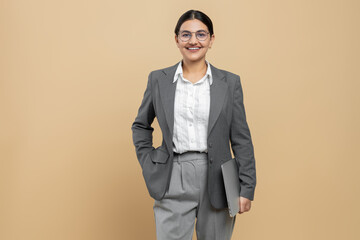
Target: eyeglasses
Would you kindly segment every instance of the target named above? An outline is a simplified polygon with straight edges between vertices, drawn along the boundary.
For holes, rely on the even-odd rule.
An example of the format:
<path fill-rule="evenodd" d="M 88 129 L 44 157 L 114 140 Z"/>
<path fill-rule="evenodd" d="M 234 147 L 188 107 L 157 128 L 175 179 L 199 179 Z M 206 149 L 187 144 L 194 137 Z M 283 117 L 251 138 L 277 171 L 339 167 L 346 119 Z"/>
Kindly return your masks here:
<path fill-rule="evenodd" d="M 203 30 L 200 30 L 196 32 L 184 31 L 183 31 L 179 34 L 180 38 L 181 41 L 186 42 L 190 40 L 192 36 L 192 33 L 195 33 L 196 38 L 200 41 L 204 41 L 206 40 L 209 33 Z"/>

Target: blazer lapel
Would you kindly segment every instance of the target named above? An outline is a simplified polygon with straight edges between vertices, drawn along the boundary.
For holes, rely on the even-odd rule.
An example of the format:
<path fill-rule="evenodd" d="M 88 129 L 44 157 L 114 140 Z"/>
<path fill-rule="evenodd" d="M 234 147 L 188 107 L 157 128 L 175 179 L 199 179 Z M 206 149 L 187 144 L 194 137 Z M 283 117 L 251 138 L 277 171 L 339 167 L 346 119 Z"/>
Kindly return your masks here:
<path fill-rule="evenodd" d="M 164 110 L 166 116 L 166 120 L 170 131 L 171 140 L 173 135 L 174 115 L 174 104 L 176 85 L 176 81 L 174 84 L 173 81 L 174 77 L 177 67 L 178 63 L 176 63 L 176 64 L 170 67 L 166 68 L 162 70 L 164 74 L 160 77 L 158 81 L 159 87 L 159 91 L 161 100 Z"/>
<path fill-rule="evenodd" d="M 227 91 L 228 86 L 226 82 L 224 80 L 225 77 L 223 73 L 218 69 L 211 64 L 210 63 L 212 73 L 213 81 L 213 82 L 210 86 L 210 109 L 208 125 L 208 136 L 209 136 L 214 125 L 221 111 Z"/>
<path fill-rule="evenodd" d="M 173 83 L 175 72 L 179 63 L 177 63 L 170 67 L 166 68 L 162 70 L 164 74 L 160 76 L 158 80 L 160 97 L 164 110 L 166 116 L 166 120 L 170 131 L 170 136 L 172 140 L 173 135 L 174 117 L 174 103 L 176 86 L 176 82 Z M 224 102 L 228 87 L 226 82 L 224 81 L 225 75 L 218 69 L 211 64 L 210 63 L 213 78 L 213 82 L 210 86 L 210 109 L 208 125 L 208 137 L 221 111 Z"/>

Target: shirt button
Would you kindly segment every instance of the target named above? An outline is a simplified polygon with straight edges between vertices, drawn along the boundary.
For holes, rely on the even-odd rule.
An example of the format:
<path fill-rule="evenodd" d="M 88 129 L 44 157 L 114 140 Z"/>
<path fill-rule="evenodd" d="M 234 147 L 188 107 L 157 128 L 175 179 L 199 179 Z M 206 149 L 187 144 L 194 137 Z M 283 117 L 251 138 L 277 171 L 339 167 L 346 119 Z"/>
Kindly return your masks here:
<path fill-rule="evenodd" d="M 190 122 L 189 126 L 191 127 L 192 125 Z"/>

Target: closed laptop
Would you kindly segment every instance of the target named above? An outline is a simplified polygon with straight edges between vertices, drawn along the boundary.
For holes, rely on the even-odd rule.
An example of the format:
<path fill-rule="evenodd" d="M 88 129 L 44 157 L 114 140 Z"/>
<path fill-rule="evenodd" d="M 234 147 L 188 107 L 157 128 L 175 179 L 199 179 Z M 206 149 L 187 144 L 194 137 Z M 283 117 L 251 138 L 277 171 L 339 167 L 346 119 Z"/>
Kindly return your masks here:
<path fill-rule="evenodd" d="M 227 161 L 221 165 L 222 173 L 225 187 L 227 202 L 228 202 L 229 212 L 230 216 L 233 217 L 239 212 L 239 204 L 240 190 L 239 169 L 235 158 L 231 158 L 233 159 Z"/>

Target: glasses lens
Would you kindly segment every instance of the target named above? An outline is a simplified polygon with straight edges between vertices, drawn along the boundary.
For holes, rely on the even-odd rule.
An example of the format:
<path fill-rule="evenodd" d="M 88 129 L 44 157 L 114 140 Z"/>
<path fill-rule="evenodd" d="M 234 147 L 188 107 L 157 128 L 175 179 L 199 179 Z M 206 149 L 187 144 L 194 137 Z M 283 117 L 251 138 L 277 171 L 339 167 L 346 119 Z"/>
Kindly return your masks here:
<path fill-rule="evenodd" d="M 184 32 L 180 33 L 180 39 L 183 41 L 188 41 L 191 37 L 191 33 L 187 31 L 182 31 Z"/>
<path fill-rule="evenodd" d="M 204 31 L 200 31 L 196 32 L 197 39 L 201 41 L 206 40 L 207 36 L 207 33 Z"/>

